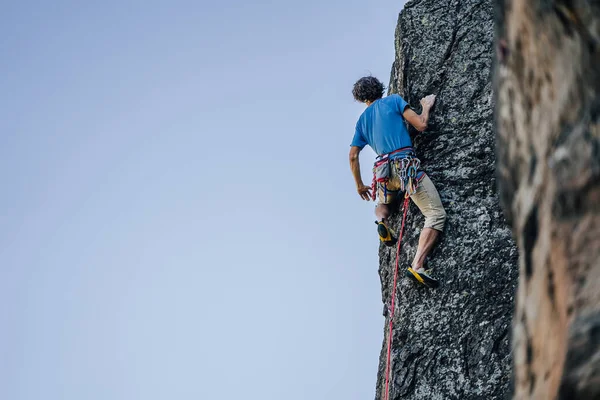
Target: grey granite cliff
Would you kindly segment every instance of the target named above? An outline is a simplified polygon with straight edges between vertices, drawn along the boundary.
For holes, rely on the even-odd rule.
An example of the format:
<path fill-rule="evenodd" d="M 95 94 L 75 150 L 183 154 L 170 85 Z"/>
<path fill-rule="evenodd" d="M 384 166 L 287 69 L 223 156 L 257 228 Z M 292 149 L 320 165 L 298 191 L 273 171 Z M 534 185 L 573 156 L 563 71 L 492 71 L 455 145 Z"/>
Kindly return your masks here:
<path fill-rule="evenodd" d="M 493 126 L 492 65 L 494 46 L 494 2 L 490 0 L 414 0 L 408 2 L 400 14 L 396 34 L 396 58 L 392 70 L 390 92 L 400 94 L 419 112 L 419 98 L 431 93 L 438 95 L 428 130 L 416 136 L 415 144 L 424 168 L 437 187 L 448 215 L 446 230 L 428 265 L 441 283 L 441 287 L 432 291 L 418 286 L 402 277 L 398 285 L 393 336 L 390 399 L 504 399 L 511 393 L 511 353 L 509 344 L 518 273 L 517 251 L 499 205 L 495 171 L 495 136 Z M 388 310 L 396 251 L 382 246 L 380 250 L 380 273 L 386 319 L 376 390 L 376 399 L 384 399 Z M 414 254 L 423 219 L 415 205 L 411 204 L 400 262 L 401 273 L 409 266 Z M 397 211 L 392 218 L 394 228 L 399 228 L 401 216 Z"/>

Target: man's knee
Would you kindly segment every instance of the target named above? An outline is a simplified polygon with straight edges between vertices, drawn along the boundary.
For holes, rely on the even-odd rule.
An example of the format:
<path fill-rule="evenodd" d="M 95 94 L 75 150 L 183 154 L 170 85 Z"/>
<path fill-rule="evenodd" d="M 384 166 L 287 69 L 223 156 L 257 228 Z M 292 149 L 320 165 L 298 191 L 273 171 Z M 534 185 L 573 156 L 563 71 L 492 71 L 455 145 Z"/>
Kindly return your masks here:
<path fill-rule="evenodd" d="M 439 219 L 440 229 L 438 230 L 443 231 L 444 228 L 446 223 L 447 218 L 447 214 L 444 208 L 443 207 L 440 211 Z"/>
<path fill-rule="evenodd" d="M 380 219 L 384 219 L 390 216 L 390 209 L 388 204 L 379 203 L 376 207 L 375 212 L 376 216 Z"/>
<path fill-rule="evenodd" d="M 425 228 L 432 228 L 442 232 L 444 229 L 447 217 L 447 213 L 443 208 L 439 208 L 432 211 L 432 212 L 425 216 Z"/>

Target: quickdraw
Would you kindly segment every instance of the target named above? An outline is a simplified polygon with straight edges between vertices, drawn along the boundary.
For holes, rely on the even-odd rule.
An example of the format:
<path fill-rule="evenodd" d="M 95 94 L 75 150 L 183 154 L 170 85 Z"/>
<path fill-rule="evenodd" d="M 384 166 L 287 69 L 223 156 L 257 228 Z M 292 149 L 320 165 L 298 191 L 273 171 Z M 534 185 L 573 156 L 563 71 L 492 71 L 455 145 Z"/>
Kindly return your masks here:
<path fill-rule="evenodd" d="M 416 156 L 412 148 L 403 148 L 390 153 L 382 155 L 377 158 L 373 168 L 372 194 L 372 198 L 375 199 L 377 195 L 378 184 L 382 186 L 384 191 L 384 202 L 387 202 L 388 183 L 392 174 L 394 174 L 399 178 L 400 190 L 406 193 L 407 196 L 413 195 L 417 189 L 417 177 L 420 167 L 421 162 Z M 390 156 L 401 152 L 405 153 L 390 161 Z"/>

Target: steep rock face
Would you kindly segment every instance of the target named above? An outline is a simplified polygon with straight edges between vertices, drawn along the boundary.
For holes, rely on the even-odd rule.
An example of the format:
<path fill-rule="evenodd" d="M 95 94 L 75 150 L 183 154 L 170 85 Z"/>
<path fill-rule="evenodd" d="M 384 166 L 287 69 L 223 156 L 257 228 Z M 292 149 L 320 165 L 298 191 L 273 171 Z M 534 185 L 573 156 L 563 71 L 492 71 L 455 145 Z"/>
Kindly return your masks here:
<path fill-rule="evenodd" d="M 493 55 L 493 0 L 414 0 L 407 3 L 399 18 L 396 39 L 397 56 L 392 71 L 390 92 L 400 94 L 418 111 L 420 98 L 433 92 L 438 96 L 428 130 L 416 137 L 415 144 L 424 169 L 436 185 L 448 214 L 446 230 L 428 265 L 441 282 L 441 288 L 430 290 L 419 287 L 403 278 L 399 281 L 395 308 L 390 399 L 503 399 L 510 392 L 511 360 L 509 341 L 517 278 L 517 252 L 499 206 L 495 186 L 495 165 L 491 71 Z M 377 383 L 376 399 L 384 399 L 388 313 L 396 250 L 380 247 L 380 273 L 386 322 Z M 416 207 L 411 203 L 400 261 L 401 272 L 405 270 L 414 256 L 423 218 Z M 393 216 L 394 227 L 399 228 L 401 215 L 397 213 Z"/>
<path fill-rule="evenodd" d="M 600 399 L 600 2 L 590 0 L 507 0 L 498 2 L 500 61 L 497 71 L 498 159 L 502 203 L 509 217 L 521 251 L 518 303 L 514 321 L 515 399 Z"/>

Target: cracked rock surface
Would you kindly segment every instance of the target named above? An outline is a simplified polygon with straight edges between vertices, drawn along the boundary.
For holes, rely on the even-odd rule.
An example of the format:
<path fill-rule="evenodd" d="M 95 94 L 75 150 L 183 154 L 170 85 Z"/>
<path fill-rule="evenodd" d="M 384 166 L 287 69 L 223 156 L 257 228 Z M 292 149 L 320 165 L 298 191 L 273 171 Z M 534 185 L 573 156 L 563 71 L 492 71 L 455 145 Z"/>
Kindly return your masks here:
<path fill-rule="evenodd" d="M 416 206 L 411 203 L 400 259 L 400 278 L 397 289 L 392 346 L 392 365 L 390 399 L 504 399 L 510 395 L 511 369 L 510 334 L 518 272 L 517 251 L 500 208 L 496 190 L 492 82 L 491 76 L 494 34 L 494 2 L 490 0 L 414 0 L 408 2 L 399 17 L 395 40 L 396 58 L 392 70 L 390 92 L 400 94 L 420 113 L 419 98 L 431 93 L 438 95 L 427 131 L 416 136 L 415 145 L 424 169 L 437 187 L 448 215 L 446 230 L 428 263 L 433 275 L 440 280 L 440 288 L 432 290 L 417 286 L 402 276 L 414 256 L 423 218 Z M 390 299 L 396 250 L 381 246 L 379 269 L 386 320 L 376 388 L 376 399 L 384 399 L 386 357 L 389 313 L 387 309 Z M 399 229 L 401 216 L 397 209 L 392 218 L 393 227 Z"/>

